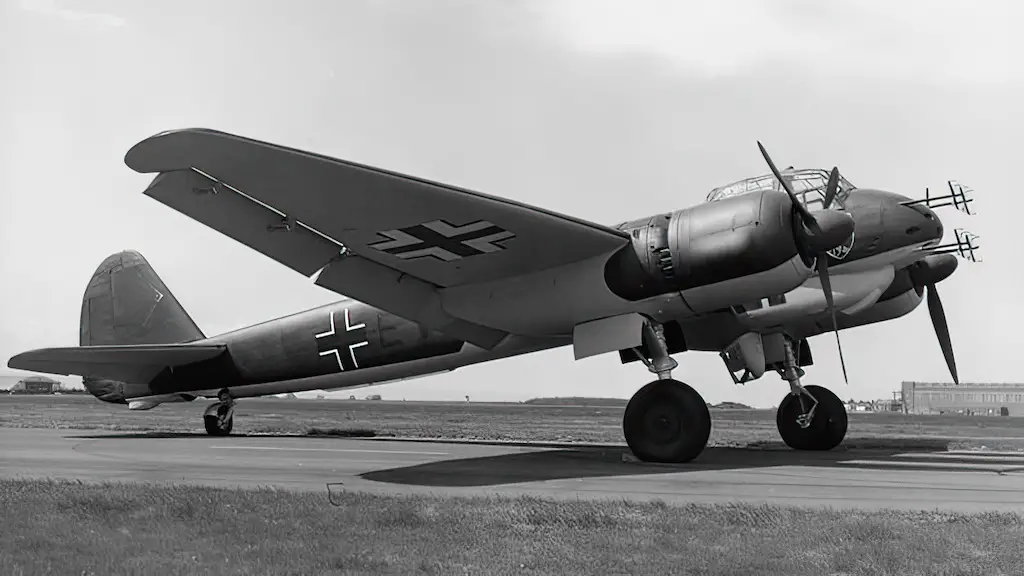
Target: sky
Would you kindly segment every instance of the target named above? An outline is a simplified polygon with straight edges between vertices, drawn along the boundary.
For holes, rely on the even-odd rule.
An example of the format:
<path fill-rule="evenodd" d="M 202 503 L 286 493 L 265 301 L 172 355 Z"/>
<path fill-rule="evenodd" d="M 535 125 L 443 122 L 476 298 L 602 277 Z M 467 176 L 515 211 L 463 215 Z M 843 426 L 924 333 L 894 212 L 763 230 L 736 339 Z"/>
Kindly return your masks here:
<path fill-rule="evenodd" d="M 137 141 L 175 127 L 208 127 L 461 186 L 607 224 L 696 204 L 715 186 L 768 171 L 755 145 L 761 139 L 780 166 L 839 168 L 852 183 L 917 197 L 956 178 L 976 190 L 978 216 L 940 211 L 948 229 L 963 226 L 982 237 L 984 262 L 962 266 L 940 286 L 962 381 L 1023 381 L 1011 360 L 1020 348 L 1024 309 L 1018 294 L 1016 220 L 1024 204 L 1016 172 L 1024 127 L 1024 43 L 1010 26 L 1024 17 L 1019 1 L 652 1 L 546 0 L 511 2 L 247 0 L 139 2 L 124 0 L 0 0 L 0 352 L 0 360 L 32 348 L 77 345 L 79 309 L 86 282 L 105 256 L 123 249 L 139 249 L 208 336 L 340 299 L 310 280 L 141 194 L 152 178 L 126 168 L 122 156 Z M 576 395 L 628 397 L 652 377 L 639 362 L 621 366 L 615 353 L 575 362 L 569 347 L 459 369 L 447 374 L 374 388 L 386 398 L 507 400 Z M 841 332 L 850 384 L 843 383 L 833 334 L 811 338 L 815 361 L 803 382 L 825 385 L 844 398 L 890 397 L 903 380 L 942 381 L 950 379 L 924 305 L 902 319 Z M 675 377 L 692 385 L 710 402 L 737 401 L 759 406 L 777 405 L 789 387 L 773 373 L 744 386 L 734 385 L 716 353 L 680 353 Z M 0 375 L 20 375 L 0 366 Z"/>

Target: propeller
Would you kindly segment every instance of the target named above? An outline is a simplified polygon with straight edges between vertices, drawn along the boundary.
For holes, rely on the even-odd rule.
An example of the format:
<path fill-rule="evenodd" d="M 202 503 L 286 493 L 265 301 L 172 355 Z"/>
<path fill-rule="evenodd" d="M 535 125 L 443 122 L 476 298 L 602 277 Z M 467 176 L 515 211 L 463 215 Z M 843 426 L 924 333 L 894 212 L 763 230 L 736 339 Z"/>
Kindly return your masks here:
<path fill-rule="evenodd" d="M 813 214 L 798 199 L 789 182 L 782 177 L 763 145 L 758 141 L 759 149 L 774 175 L 789 196 L 794 209 L 799 216 L 802 224 L 797 233 L 797 246 L 802 246 L 805 254 L 816 258 L 816 268 L 822 287 L 832 322 L 832 330 L 835 334 L 845 383 L 849 384 L 838 331 L 834 301 L 828 269 L 828 257 L 827 252 L 846 241 L 854 231 L 855 226 L 853 218 L 846 212 L 829 209 L 835 197 L 838 188 L 839 172 L 837 167 L 833 167 L 829 177 L 824 199 L 824 209 Z"/>
<path fill-rule="evenodd" d="M 927 290 L 927 305 L 934 329 L 948 368 L 955 384 L 959 385 L 958 376 L 948 326 L 941 301 L 936 288 L 936 283 L 946 278 L 954 272 L 958 264 L 956 257 L 951 254 L 934 254 L 926 257 L 910 268 L 911 278 L 915 285 L 922 287 Z"/>
<path fill-rule="evenodd" d="M 799 216 L 802 224 L 797 233 L 797 240 L 808 256 L 818 256 L 843 243 L 854 231 L 854 221 L 847 212 L 827 209 L 812 214 L 798 199 L 789 182 L 784 179 L 762 144 L 757 142 L 762 154 L 774 175 L 779 181 L 790 198 L 794 209 Z M 830 201 L 834 199 L 838 182 L 838 169 L 833 167 L 825 197 Z"/>

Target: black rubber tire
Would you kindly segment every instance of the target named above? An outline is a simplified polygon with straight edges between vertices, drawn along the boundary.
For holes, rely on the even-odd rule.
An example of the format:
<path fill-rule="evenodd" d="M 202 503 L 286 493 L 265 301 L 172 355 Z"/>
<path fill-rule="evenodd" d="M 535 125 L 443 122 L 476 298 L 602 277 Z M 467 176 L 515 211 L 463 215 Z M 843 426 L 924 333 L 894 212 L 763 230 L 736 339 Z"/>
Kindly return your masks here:
<path fill-rule="evenodd" d="M 803 413 L 798 397 L 788 393 L 781 403 L 777 412 L 777 427 L 784 442 L 790 447 L 796 450 L 815 451 L 827 451 L 839 446 L 845 437 L 848 425 L 848 419 L 845 405 L 833 392 L 820 386 L 810 385 L 804 387 L 818 402 L 811 425 L 805 429 L 799 426 L 795 420 Z"/>
<path fill-rule="evenodd" d="M 711 432 L 711 416 L 704 399 L 691 386 L 673 379 L 653 381 L 642 388 L 632 397 L 627 406 L 623 418 L 623 430 L 626 442 L 635 456 L 642 461 L 668 463 L 686 463 L 697 457 L 705 448 Z"/>
<path fill-rule="evenodd" d="M 233 425 L 233 416 L 229 418 L 223 428 L 220 426 L 219 415 L 222 411 L 228 409 L 222 406 L 223 407 L 219 407 L 216 414 L 208 414 L 204 415 L 204 423 L 207 433 L 212 436 L 226 436 L 230 435 Z"/>

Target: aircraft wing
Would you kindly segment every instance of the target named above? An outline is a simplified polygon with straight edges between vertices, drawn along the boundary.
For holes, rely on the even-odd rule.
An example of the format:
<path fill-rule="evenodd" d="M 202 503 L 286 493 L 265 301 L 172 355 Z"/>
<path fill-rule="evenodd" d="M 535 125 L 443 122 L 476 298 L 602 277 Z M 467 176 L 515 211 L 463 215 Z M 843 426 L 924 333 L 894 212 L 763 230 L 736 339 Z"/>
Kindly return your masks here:
<path fill-rule="evenodd" d="M 225 345 L 172 344 L 168 345 L 108 345 L 37 349 L 13 356 L 7 364 L 11 368 L 53 374 L 67 375 L 74 374 L 83 376 L 108 379 L 131 383 L 147 384 L 158 374 L 166 368 L 174 368 L 214 358 L 225 353 L 227 349 Z"/>
<path fill-rule="evenodd" d="M 628 234 L 612 228 L 492 196 L 350 162 L 207 129 L 186 129 L 161 133 L 136 144 L 125 156 L 126 165 L 141 173 L 159 173 L 144 193 L 164 204 L 256 250 L 305 275 L 320 273 L 317 284 L 486 348 L 494 347 L 506 333 L 451 317 L 441 309 L 435 289 L 510 278 L 614 252 L 630 242 Z"/>

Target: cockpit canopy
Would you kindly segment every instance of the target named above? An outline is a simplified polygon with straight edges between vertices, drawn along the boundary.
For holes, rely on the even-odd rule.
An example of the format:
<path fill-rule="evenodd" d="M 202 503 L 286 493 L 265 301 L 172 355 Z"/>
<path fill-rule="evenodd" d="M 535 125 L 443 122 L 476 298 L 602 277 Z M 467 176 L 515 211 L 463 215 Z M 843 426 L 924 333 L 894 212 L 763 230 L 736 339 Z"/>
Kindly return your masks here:
<path fill-rule="evenodd" d="M 790 168 L 781 171 L 782 176 L 788 180 L 798 199 L 811 211 L 823 209 L 825 190 L 827 186 L 830 171 L 822 169 L 795 169 Z M 773 174 L 769 174 L 745 179 L 711 190 L 706 201 L 711 202 L 738 195 L 769 190 L 785 192 Z M 831 208 L 843 208 L 848 194 L 856 187 L 840 174 L 835 201 Z"/>

